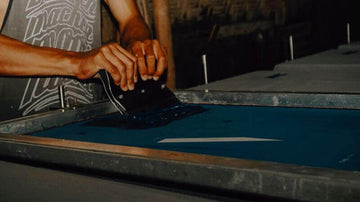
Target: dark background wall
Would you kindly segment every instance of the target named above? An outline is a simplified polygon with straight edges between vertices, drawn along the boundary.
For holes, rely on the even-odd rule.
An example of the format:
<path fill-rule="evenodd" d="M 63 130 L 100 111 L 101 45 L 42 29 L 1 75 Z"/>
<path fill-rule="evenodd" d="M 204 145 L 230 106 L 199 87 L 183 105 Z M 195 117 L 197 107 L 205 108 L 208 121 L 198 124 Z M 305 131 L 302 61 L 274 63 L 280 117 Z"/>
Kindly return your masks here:
<path fill-rule="evenodd" d="M 354 0 L 219 0 L 169 0 L 172 26 L 177 80 L 176 79 L 177 88 L 187 88 L 204 83 L 201 55 L 206 53 L 208 60 L 208 70 L 209 82 L 257 70 L 272 70 L 274 65 L 289 59 L 289 52 L 288 37 L 293 34 L 295 57 L 301 57 L 337 47 L 338 45 L 346 43 L 346 23 L 351 23 L 351 35 L 352 41 L 360 41 L 360 14 Z M 149 11 L 149 18 L 152 19 L 152 0 L 147 0 L 147 7 Z M 106 29 L 114 32 L 104 21 L 103 26 L 108 26 Z M 104 31 L 103 36 L 107 37 L 109 31 Z M 153 27 L 151 19 L 148 24 Z M 140 3 L 140 10 L 144 9 Z"/>

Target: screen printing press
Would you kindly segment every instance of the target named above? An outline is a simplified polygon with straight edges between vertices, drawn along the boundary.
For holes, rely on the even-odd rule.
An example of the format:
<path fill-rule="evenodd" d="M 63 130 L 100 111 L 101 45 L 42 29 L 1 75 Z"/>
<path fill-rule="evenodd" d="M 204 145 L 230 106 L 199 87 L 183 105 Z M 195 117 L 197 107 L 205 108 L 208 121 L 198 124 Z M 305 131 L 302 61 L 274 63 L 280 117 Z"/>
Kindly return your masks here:
<path fill-rule="evenodd" d="M 187 106 L 201 108 L 201 111 L 156 127 L 130 128 L 124 122 L 120 113 L 107 101 L 88 106 L 56 110 L 0 123 L 0 149 L 2 176 L 1 181 L 6 182 L 0 195 L 8 199 L 21 197 L 15 194 L 10 196 L 3 192 L 24 193 L 31 199 L 40 199 L 47 196 L 62 202 L 68 197 L 109 201 L 124 200 L 143 201 L 145 197 L 149 201 L 213 201 L 222 200 L 261 201 L 282 200 L 307 201 L 360 201 L 360 195 L 360 65 L 333 65 L 324 71 L 326 65 L 320 65 L 309 62 L 303 66 L 305 58 L 300 59 L 278 65 L 273 71 L 257 71 L 186 90 L 175 91 L 175 96 Z M 332 50 L 329 54 L 340 54 L 339 57 L 351 57 L 358 52 L 345 54 L 340 50 Z M 19 169 L 18 174 L 11 169 Z M 297 61 L 303 65 L 294 65 Z M 25 191 L 29 186 L 31 191 Z"/>

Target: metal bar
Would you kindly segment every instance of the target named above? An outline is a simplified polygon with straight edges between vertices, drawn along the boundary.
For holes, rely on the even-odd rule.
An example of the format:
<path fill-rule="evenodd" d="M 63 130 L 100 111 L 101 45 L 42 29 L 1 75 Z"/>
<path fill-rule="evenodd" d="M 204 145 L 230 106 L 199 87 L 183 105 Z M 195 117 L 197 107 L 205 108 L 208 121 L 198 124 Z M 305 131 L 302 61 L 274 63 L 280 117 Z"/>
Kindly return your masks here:
<path fill-rule="evenodd" d="M 360 109 L 360 94 L 335 94 L 313 93 L 269 92 L 228 92 L 218 91 L 204 92 L 203 90 L 193 91 L 187 90 L 189 91 L 176 91 L 174 92 L 178 99 L 184 103 L 199 104 L 211 104 L 232 105 L 255 106 L 289 107 L 329 108 L 342 109 Z M 24 134 L 39 131 L 73 122 L 87 119 L 106 114 L 113 113 L 117 111 L 113 105 L 109 102 L 103 102 L 101 103 L 94 104 L 87 106 L 79 107 L 74 110 L 71 109 L 63 111 L 60 110 L 47 112 L 43 113 L 0 122 L 0 133 Z"/>
<path fill-rule="evenodd" d="M 293 41 L 293 37 L 291 34 L 289 38 L 290 53 L 290 60 L 294 60 L 294 50 Z"/>
<path fill-rule="evenodd" d="M 67 167 L 96 171 L 100 173 L 112 173 L 116 176 L 135 176 L 143 178 L 200 187 L 244 193 L 257 194 L 288 199 L 311 201 L 337 201 L 341 199 L 345 201 L 357 201 L 360 197 L 360 173 L 301 166 L 267 162 L 219 157 L 142 148 L 73 141 L 33 137 L 29 136 L 5 135 L 0 135 L 0 156 L 38 162 Z"/>
<path fill-rule="evenodd" d="M 204 70 L 204 75 L 205 85 L 209 84 L 208 83 L 208 79 L 207 68 L 207 63 L 206 54 L 203 54 L 202 57 L 203 66 Z M 206 94 L 208 91 L 207 87 L 205 90 Z"/>
<path fill-rule="evenodd" d="M 347 43 L 350 44 L 351 43 L 351 39 L 350 36 L 351 38 L 350 33 L 350 23 L 347 23 Z"/>
<path fill-rule="evenodd" d="M 65 99 L 64 90 L 64 86 L 60 86 L 58 87 L 59 93 L 59 98 L 60 108 L 63 109 L 65 108 Z"/>
<path fill-rule="evenodd" d="M 0 122 L 0 133 L 23 134 L 35 132 L 58 126 L 83 120 L 106 114 L 113 113 L 117 111 L 115 107 L 111 103 L 107 101 L 108 102 L 95 103 L 91 105 L 76 108 L 75 110 L 69 109 L 62 109 L 28 116 L 10 120 Z"/>
<path fill-rule="evenodd" d="M 275 92 L 239 92 L 211 91 L 207 93 L 201 90 L 191 91 L 174 91 L 179 100 L 185 103 L 200 104 L 210 104 L 233 105 L 258 106 L 287 107 L 296 107 L 319 108 L 351 109 L 360 109 L 360 94 L 341 94 L 309 93 Z"/>
<path fill-rule="evenodd" d="M 205 84 L 208 84 L 208 80 L 207 67 L 207 61 L 206 54 L 203 54 L 202 57 L 203 66 L 204 70 L 204 76 Z"/>

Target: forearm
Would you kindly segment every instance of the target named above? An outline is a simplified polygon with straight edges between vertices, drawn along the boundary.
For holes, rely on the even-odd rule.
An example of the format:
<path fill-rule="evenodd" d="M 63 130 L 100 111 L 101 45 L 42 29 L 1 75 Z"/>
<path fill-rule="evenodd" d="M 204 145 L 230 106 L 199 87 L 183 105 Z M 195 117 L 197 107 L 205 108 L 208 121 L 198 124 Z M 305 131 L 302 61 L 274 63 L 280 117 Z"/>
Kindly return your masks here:
<path fill-rule="evenodd" d="M 126 48 L 134 41 L 142 41 L 146 40 L 151 39 L 151 34 L 149 29 L 143 20 L 138 10 L 136 5 L 135 0 L 104 0 L 108 4 L 113 15 L 119 24 L 119 29 L 121 36 L 122 45 Z"/>
<path fill-rule="evenodd" d="M 132 55 L 136 57 L 135 68 L 135 82 L 137 77 L 137 71 L 141 77 L 144 81 L 151 79 L 158 80 L 164 72 L 167 67 L 166 56 L 166 48 L 159 43 L 159 41 L 152 39 L 151 33 L 148 27 L 145 23 L 140 14 L 137 7 L 135 0 L 104 0 L 109 6 L 113 15 L 119 24 L 119 28 L 121 35 L 121 40 L 122 46 L 128 50 Z"/>
<path fill-rule="evenodd" d="M 13 76 L 53 76 L 58 75 L 69 76 L 76 76 L 78 69 L 79 61 L 76 56 L 75 52 L 64 51 L 58 49 L 32 46 L 10 38 L 0 34 L 0 75 Z"/>

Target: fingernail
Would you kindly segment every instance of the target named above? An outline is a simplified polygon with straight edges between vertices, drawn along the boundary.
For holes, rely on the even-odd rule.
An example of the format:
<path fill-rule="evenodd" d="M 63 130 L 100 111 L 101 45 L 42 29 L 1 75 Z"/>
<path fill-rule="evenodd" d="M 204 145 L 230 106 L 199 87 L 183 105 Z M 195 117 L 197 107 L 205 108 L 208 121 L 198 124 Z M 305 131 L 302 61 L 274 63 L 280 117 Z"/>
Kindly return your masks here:
<path fill-rule="evenodd" d="M 153 77 L 152 76 L 148 76 L 148 78 L 150 81 Z"/>
<path fill-rule="evenodd" d="M 159 79 L 159 77 L 158 76 L 154 76 L 153 79 L 153 80 L 158 81 Z"/>
<path fill-rule="evenodd" d="M 129 87 L 130 92 L 131 91 L 134 90 L 134 84 L 130 84 Z"/>
<path fill-rule="evenodd" d="M 138 76 L 134 77 L 134 82 L 137 83 L 138 81 L 138 77 L 136 77 Z"/>
<path fill-rule="evenodd" d="M 146 75 L 142 75 L 141 77 L 143 81 L 146 81 L 148 78 L 148 76 Z"/>

